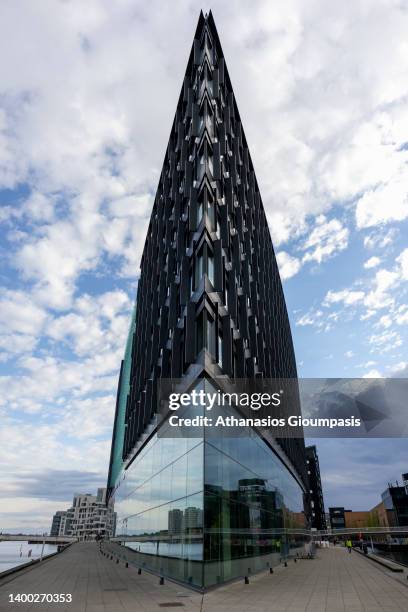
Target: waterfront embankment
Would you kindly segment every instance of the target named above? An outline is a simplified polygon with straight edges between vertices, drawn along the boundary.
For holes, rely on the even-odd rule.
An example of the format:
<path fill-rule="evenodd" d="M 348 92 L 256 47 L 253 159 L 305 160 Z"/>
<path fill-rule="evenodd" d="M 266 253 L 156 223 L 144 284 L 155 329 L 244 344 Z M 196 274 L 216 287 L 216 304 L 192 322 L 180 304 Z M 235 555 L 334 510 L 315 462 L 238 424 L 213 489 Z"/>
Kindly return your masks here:
<path fill-rule="evenodd" d="M 0 574 L 5 571 L 39 558 L 43 555 L 44 557 L 57 551 L 57 545 L 44 544 L 44 549 L 42 543 L 30 543 L 27 541 L 0 541 Z"/>
<path fill-rule="evenodd" d="M 35 608 L 32 603 L 10 604 L 10 596 L 19 593 L 60 593 L 72 595 L 72 603 L 58 604 L 58 609 L 73 612 L 146 612 L 159 610 L 164 607 L 181 607 L 187 612 L 364 612 L 406 612 L 408 605 L 407 569 L 397 575 L 354 552 L 350 555 L 342 546 L 318 550 L 316 558 L 311 560 L 290 560 L 286 568 L 282 565 L 274 569 L 273 574 L 263 573 L 250 577 L 248 585 L 241 580 L 221 587 L 203 595 L 165 579 L 163 585 L 159 585 L 159 577 L 143 571 L 139 575 L 137 567 L 127 566 L 114 555 L 102 555 L 96 543 L 78 543 L 43 564 L 38 564 L 20 576 L 18 571 L 12 581 L 2 585 L 0 579 L 0 610 L 31 610 Z M 54 609 L 56 604 L 49 604 L 49 609 Z M 111 547 L 115 553 L 115 545 L 104 545 Z"/>

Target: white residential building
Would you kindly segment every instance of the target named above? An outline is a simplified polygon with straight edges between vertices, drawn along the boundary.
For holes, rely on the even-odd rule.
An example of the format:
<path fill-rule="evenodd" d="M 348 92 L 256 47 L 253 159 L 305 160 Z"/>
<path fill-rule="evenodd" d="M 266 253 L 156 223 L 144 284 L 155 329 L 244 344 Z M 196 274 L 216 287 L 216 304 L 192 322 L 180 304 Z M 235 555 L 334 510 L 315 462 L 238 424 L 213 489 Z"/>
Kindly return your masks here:
<path fill-rule="evenodd" d="M 80 540 L 91 540 L 97 537 L 110 537 L 114 535 L 116 519 L 116 514 L 113 508 L 113 504 L 106 501 L 107 488 L 98 488 L 96 496 L 89 493 L 79 493 L 74 495 L 72 507 L 65 511 L 59 511 L 54 515 L 53 524 L 53 535 L 64 535 L 76 537 Z M 58 534 L 56 532 L 56 524 L 58 524 Z"/>

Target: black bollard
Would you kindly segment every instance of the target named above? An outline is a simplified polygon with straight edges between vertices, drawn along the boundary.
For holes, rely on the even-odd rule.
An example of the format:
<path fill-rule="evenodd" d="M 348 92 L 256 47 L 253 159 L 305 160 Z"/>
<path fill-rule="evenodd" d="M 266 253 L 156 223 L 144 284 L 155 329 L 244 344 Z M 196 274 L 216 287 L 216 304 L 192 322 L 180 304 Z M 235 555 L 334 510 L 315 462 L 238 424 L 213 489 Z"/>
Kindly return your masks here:
<path fill-rule="evenodd" d="M 125 565 L 126 568 L 130 567 L 129 566 L 128 562 L 126 562 Z"/>
<path fill-rule="evenodd" d="M 272 574 L 274 573 L 274 571 L 272 567 L 269 568 L 269 573 Z"/>
<path fill-rule="evenodd" d="M 164 577 L 160 577 L 159 585 L 164 585 Z"/>
<path fill-rule="evenodd" d="M 119 558 L 117 558 L 116 561 L 117 564 L 119 564 Z"/>
<path fill-rule="evenodd" d="M 141 568 L 138 568 L 138 575 L 141 575 L 142 571 L 141 572 Z"/>
<path fill-rule="evenodd" d="M 298 562 L 297 561 L 296 557 L 295 559 L 294 557 L 294 563 Z"/>
<path fill-rule="evenodd" d="M 284 563 L 284 567 L 288 567 L 286 560 Z"/>
<path fill-rule="evenodd" d="M 249 584 L 249 580 L 247 576 L 245 576 L 244 579 L 245 584 Z"/>

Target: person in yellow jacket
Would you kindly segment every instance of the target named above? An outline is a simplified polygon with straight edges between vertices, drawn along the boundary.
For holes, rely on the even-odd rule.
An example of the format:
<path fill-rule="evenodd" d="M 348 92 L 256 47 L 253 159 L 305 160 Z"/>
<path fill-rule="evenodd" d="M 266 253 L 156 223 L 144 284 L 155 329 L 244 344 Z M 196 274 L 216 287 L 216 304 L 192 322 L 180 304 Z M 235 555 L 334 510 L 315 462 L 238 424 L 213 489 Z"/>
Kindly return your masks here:
<path fill-rule="evenodd" d="M 348 550 L 349 553 L 351 553 L 352 547 L 352 542 L 349 538 L 346 542 L 346 546 Z"/>

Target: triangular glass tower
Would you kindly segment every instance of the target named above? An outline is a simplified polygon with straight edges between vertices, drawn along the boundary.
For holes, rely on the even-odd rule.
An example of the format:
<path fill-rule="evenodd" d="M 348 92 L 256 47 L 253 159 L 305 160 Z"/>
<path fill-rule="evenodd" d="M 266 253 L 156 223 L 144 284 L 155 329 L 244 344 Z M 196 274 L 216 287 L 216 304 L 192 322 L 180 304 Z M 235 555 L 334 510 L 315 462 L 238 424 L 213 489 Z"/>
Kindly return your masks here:
<path fill-rule="evenodd" d="M 276 260 L 253 166 L 213 17 L 200 15 L 165 156 L 142 257 L 136 305 L 120 375 L 108 483 L 118 516 L 116 537 L 133 552 L 133 563 L 202 589 L 273 566 L 288 555 L 302 540 L 306 523 L 304 504 L 307 485 L 304 439 L 269 439 L 251 428 L 238 437 L 170 439 L 157 434 L 157 380 L 164 379 L 200 380 L 205 379 L 297 379 L 296 365 L 288 317 Z M 299 413 L 299 406 L 292 406 L 291 413 Z"/>

